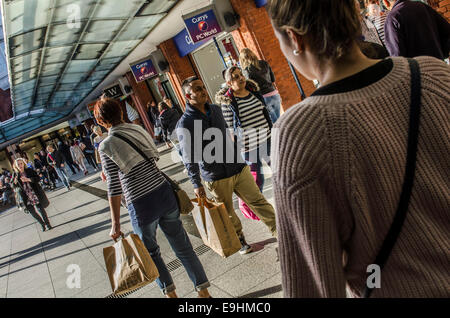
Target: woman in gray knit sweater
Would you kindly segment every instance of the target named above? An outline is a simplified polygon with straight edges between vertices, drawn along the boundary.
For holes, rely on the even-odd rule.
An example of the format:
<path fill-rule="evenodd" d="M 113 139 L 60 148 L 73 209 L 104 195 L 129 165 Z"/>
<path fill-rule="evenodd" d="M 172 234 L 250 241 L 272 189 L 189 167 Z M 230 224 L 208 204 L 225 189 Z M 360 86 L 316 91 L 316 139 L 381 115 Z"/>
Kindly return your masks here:
<path fill-rule="evenodd" d="M 270 16 L 283 53 L 299 72 L 310 80 L 318 79 L 322 86 L 308 98 L 287 110 L 275 125 L 272 135 L 272 164 L 283 291 L 287 297 L 361 297 L 366 286 L 368 266 L 373 263 L 393 221 L 402 188 L 405 168 L 411 94 L 411 73 L 408 60 L 401 57 L 373 60 L 364 56 L 355 42 L 361 31 L 360 21 L 353 0 L 271 0 L 269 8 Z M 450 70 L 446 63 L 431 57 L 417 57 L 421 80 L 420 122 L 415 177 L 405 221 L 390 256 L 375 281 L 381 283 L 372 292 L 372 297 L 448 297 L 450 233 L 449 159 L 450 147 L 448 122 Z"/>

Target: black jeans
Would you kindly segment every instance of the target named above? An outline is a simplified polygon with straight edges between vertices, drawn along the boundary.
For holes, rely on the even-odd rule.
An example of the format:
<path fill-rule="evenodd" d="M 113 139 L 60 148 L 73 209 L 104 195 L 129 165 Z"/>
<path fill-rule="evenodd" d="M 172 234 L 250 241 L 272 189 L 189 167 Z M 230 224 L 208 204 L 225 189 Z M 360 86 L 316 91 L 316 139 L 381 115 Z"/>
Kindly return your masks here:
<path fill-rule="evenodd" d="M 70 160 L 66 161 L 66 163 L 69 167 L 73 174 L 76 174 L 76 172 L 74 168 L 76 168 L 79 172 L 81 169 L 72 161 L 68 161 Z"/>
<path fill-rule="evenodd" d="M 94 153 L 90 153 L 84 152 L 85 157 L 89 164 L 95 168 L 93 169 L 98 169 L 98 168 L 95 158 Z"/>
<path fill-rule="evenodd" d="M 50 226 L 49 220 L 46 212 L 44 208 L 39 204 L 35 205 L 27 205 L 27 209 L 33 217 L 34 218 L 43 226 L 45 225 Z M 42 215 L 42 219 L 41 217 Z"/>

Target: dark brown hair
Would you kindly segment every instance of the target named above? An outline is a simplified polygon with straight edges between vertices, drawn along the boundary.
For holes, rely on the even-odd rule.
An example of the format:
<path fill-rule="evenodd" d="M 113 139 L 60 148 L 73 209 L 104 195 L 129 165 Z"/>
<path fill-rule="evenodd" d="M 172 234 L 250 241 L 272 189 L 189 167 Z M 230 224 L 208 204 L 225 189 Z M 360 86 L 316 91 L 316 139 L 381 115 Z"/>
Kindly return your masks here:
<path fill-rule="evenodd" d="M 286 28 L 291 28 L 300 35 L 304 36 L 314 53 L 321 59 L 325 58 L 335 60 L 340 58 L 347 54 L 355 41 L 361 33 L 360 18 L 355 6 L 355 0 L 270 0 L 268 10 L 274 26 L 279 31 L 285 34 Z"/>
<path fill-rule="evenodd" d="M 123 122 L 123 115 L 122 110 L 120 104 L 116 100 L 109 98 L 102 98 L 95 104 L 94 111 L 94 116 L 98 123 L 114 126 Z"/>

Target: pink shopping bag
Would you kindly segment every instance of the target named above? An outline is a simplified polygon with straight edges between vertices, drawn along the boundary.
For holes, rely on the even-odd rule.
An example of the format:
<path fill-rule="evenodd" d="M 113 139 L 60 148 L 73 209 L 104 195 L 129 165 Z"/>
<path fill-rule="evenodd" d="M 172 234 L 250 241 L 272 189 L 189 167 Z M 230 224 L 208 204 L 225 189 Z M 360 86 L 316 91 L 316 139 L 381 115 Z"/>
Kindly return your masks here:
<path fill-rule="evenodd" d="M 260 220 L 258 216 L 254 214 L 254 212 L 248 207 L 246 203 L 239 198 L 239 208 L 242 213 L 246 218 L 254 220 Z M 258 179 L 256 171 L 251 171 L 251 173 L 253 176 L 258 186 L 259 188 L 261 184 L 261 180 Z"/>

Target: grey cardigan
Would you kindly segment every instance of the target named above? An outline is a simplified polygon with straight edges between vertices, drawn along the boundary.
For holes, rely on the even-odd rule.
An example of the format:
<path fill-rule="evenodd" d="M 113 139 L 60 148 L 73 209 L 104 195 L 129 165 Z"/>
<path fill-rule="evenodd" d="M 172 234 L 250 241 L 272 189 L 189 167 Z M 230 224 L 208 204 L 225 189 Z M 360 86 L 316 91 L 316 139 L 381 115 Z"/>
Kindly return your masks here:
<path fill-rule="evenodd" d="M 136 145 L 141 148 L 144 153 L 150 158 L 159 159 L 159 153 L 151 137 L 146 130 L 138 125 L 133 124 L 123 123 L 109 129 L 108 137 L 102 141 L 99 147 L 99 151 L 107 155 L 111 160 L 115 162 L 122 172 L 126 174 L 137 164 L 143 161 L 143 157 L 124 141 L 116 137 L 112 136 L 115 133 L 123 135 Z"/>

